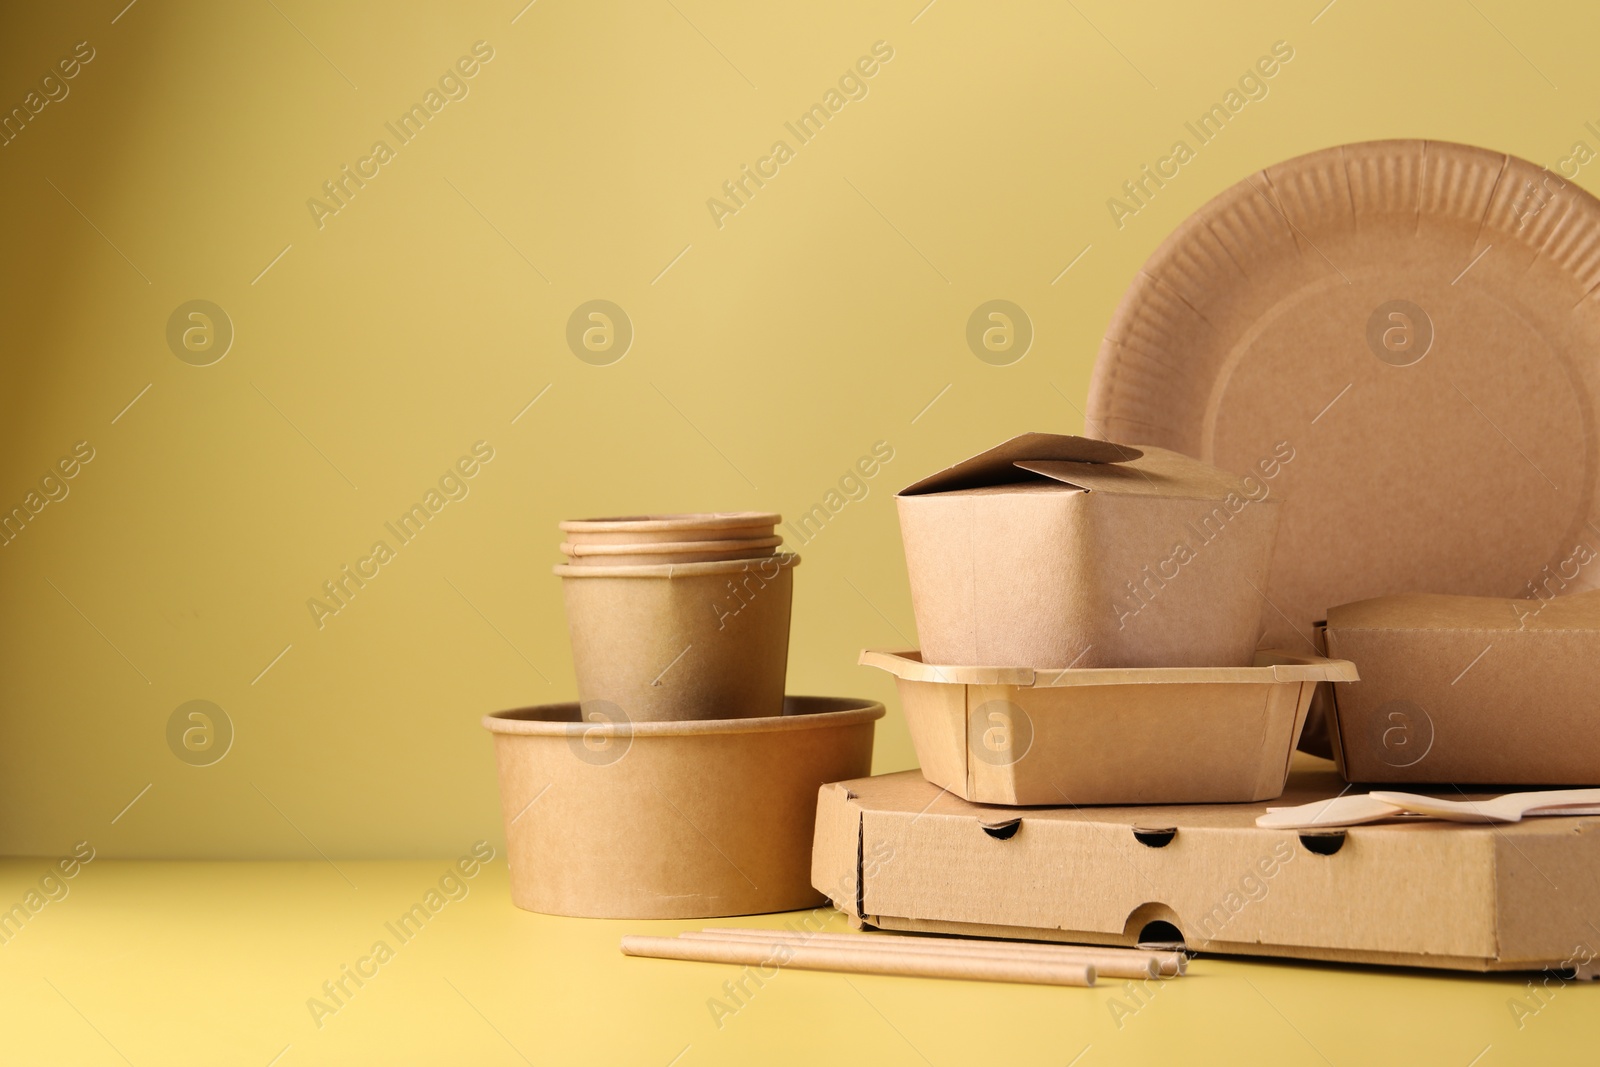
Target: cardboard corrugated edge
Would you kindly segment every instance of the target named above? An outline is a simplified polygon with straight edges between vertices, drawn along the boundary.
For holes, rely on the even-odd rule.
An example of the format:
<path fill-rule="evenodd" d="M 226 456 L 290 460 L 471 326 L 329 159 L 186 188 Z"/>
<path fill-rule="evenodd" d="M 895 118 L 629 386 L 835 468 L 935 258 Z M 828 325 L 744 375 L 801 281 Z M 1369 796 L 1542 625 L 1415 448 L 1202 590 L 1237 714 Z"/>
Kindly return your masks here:
<path fill-rule="evenodd" d="M 1351 828 L 1331 856 L 1312 852 L 1295 831 L 1264 830 L 1247 825 L 1199 830 L 1184 819 L 1221 811 L 1245 823 L 1265 806 L 1079 810 L 1061 813 L 1081 827 L 1076 846 L 1044 850 L 1036 868 L 1007 865 L 1047 810 L 1009 812 L 941 795 L 910 772 L 826 786 L 820 799 L 813 864 L 815 883 L 855 925 L 891 930 L 1121 946 L 1133 946 L 1151 921 L 1173 922 L 1186 937 L 1190 951 L 1472 971 L 1574 969 L 1584 978 L 1595 977 L 1596 936 L 1587 920 L 1600 906 L 1600 821 L 1576 818 L 1531 822 L 1512 827 L 1473 827 L 1443 824 Z M 1242 901 L 1241 871 L 1260 875 L 1259 858 L 1283 854 L 1259 898 L 1230 911 L 1230 894 Z M 1335 794 L 1333 775 L 1302 763 L 1295 799 Z M 1061 910 L 1039 912 L 1047 921 L 1013 922 L 1004 920 L 1053 890 Z M 1177 830 L 1165 847 L 1149 847 L 1130 833 L 1143 826 Z M 1211 938 L 1195 937 L 1200 918 L 1218 910 L 1226 917 Z M 1253 909 L 1275 899 L 1273 921 L 1249 920 Z M 875 796 L 886 787 L 916 786 L 888 803 Z M 1169 903 L 1151 884 L 1200 904 Z M 1074 922 L 1088 913 L 1100 913 L 1100 921 Z M 1168 851 L 1181 842 L 1191 855 Z M 1289 871 L 1309 872 L 1284 881 Z"/>
<path fill-rule="evenodd" d="M 860 818 L 850 805 L 856 796 L 845 786 L 837 782 L 821 785 L 818 795 L 812 854 L 812 886 L 830 900 L 834 907 L 854 919 L 859 919 L 859 891 L 862 866 Z"/>

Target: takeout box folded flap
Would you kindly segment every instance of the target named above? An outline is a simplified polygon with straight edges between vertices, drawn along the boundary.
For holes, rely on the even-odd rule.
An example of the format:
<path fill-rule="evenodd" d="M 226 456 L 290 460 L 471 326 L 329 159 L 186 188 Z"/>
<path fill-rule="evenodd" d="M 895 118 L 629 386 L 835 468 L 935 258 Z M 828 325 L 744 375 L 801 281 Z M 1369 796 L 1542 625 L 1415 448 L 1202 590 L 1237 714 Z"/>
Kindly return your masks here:
<path fill-rule="evenodd" d="M 1166 498 L 1176 500 L 1223 500 L 1231 494 L 1249 495 L 1245 483 L 1241 477 L 1191 458 L 1162 450 L 1149 449 L 1123 463 L 1090 463 L 1043 459 L 1016 460 L 1014 466 L 1044 477 L 1068 487 L 1085 491 Z"/>
<path fill-rule="evenodd" d="M 1064 490 L 1096 491 L 1195 499 L 1221 499 L 1244 488 L 1244 479 L 1198 460 L 1162 449 L 1150 449 L 1074 436 L 1031 432 L 1011 439 L 908 486 L 897 494 L 902 497 L 994 488 L 1040 481 L 1057 483 Z"/>
<path fill-rule="evenodd" d="M 912 484 L 901 491 L 899 495 L 906 496 L 1037 480 L 1038 473 L 1022 465 L 1034 461 L 1055 461 L 1084 465 L 1116 464 L 1138 459 L 1143 455 L 1142 450 L 1128 446 L 1070 435 L 1030 432 L 1016 437 Z"/>

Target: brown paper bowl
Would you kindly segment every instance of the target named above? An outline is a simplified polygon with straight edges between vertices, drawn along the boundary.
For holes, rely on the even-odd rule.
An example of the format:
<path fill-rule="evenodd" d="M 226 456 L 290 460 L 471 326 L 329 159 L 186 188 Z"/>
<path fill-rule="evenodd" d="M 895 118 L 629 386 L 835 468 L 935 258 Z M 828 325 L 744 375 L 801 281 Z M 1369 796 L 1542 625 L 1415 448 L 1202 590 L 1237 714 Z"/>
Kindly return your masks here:
<path fill-rule="evenodd" d="M 783 539 L 778 536 L 733 540 L 591 544 L 577 543 L 563 543 L 560 547 L 573 566 L 623 566 L 753 559 L 772 555 Z"/>
<path fill-rule="evenodd" d="M 800 557 L 786 553 L 755 560 L 610 567 L 558 565 L 553 570 L 561 576 L 580 701 L 586 709 L 634 722 L 777 716 L 783 703 L 792 595 L 792 573 Z"/>
<path fill-rule="evenodd" d="M 781 716 L 677 723 L 581 722 L 578 703 L 555 704 L 496 713 L 482 719 L 494 738 L 514 904 L 524 909 L 552 914 L 604 918 L 698 918 L 791 910 L 818 905 L 824 897 L 811 886 L 811 850 L 818 791 L 821 784 L 869 775 L 875 722 L 885 714 L 883 704 L 863 699 L 790 696 Z"/>
<path fill-rule="evenodd" d="M 559 526 L 567 542 L 573 544 L 637 544 L 642 543 L 748 539 L 770 537 L 781 517 L 778 513 L 750 512 L 672 514 L 562 521 Z"/>

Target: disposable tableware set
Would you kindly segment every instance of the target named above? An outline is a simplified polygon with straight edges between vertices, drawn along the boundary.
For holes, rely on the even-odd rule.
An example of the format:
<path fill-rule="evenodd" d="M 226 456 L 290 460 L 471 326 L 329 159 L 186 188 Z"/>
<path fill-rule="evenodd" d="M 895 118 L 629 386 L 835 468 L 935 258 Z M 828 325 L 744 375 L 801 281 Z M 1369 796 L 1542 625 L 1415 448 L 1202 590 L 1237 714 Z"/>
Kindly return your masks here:
<path fill-rule="evenodd" d="M 579 701 L 491 714 L 515 904 L 561 915 L 683 920 L 833 905 L 859 933 L 729 928 L 623 938 L 625 954 L 727 964 L 1085 986 L 1100 977 L 1177 978 L 1192 951 L 1473 970 L 1593 969 L 1572 950 L 1591 935 L 1567 917 L 1600 914 L 1600 834 L 1575 832 L 1600 813 L 1600 478 L 1590 461 L 1600 382 L 1600 203 L 1568 184 L 1551 196 L 1533 164 L 1484 150 L 1429 141 L 1350 144 L 1286 162 L 1217 196 L 1159 247 L 1113 317 L 1090 387 L 1085 436 L 1024 433 L 909 485 L 896 498 L 920 649 L 865 649 L 859 663 L 892 675 L 920 769 L 870 776 L 876 700 L 784 695 L 795 557 L 781 548 L 775 513 L 672 515 L 564 522 L 561 566 Z"/>

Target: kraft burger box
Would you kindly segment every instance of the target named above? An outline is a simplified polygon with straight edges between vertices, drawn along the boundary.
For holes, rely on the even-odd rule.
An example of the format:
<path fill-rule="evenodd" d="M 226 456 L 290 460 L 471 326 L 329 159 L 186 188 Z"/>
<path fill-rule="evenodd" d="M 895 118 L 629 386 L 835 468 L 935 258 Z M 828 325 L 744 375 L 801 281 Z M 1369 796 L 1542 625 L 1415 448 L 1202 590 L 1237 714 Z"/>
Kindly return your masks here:
<path fill-rule="evenodd" d="M 1329 654 L 1355 662 L 1361 680 L 1335 684 L 1331 739 L 1342 772 L 1349 781 L 1600 786 L 1600 590 L 1544 599 L 1511 599 L 1416 594 L 1379 597 L 1330 609 L 1326 633 Z"/>
<path fill-rule="evenodd" d="M 896 496 L 923 662 L 931 664 L 1050 669 L 1112 667 L 1233 667 L 1250 665 L 1261 631 L 1262 595 L 1277 527 L 1277 498 L 1271 487 L 1280 464 L 1273 459 L 1243 478 L 1166 449 L 1134 447 L 1064 435 L 1029 432 L 910 485 Z"/>
<path fill-rule="evenodd" d="M 1600 818 L 1544 817 L 1498 827 L 1416 820 L 1312 831 L 1262 829 L 1253 824 L 1267 804 L 1017 809 L 971 804 L 908 771 L 823 786 L 819 794 L 811 879 L 857 927 L 1121 946 L 1180 940 L 1189 951 L 1480 971 L 1574 970 L 1580 978 L 1595 978 L 1599 943 L 1590 919 L 1600 912 Z M 1333 797 L 1345 788 L 1330 762 L 1300 754 L 1281 804 L 1292 805 Z"/>

